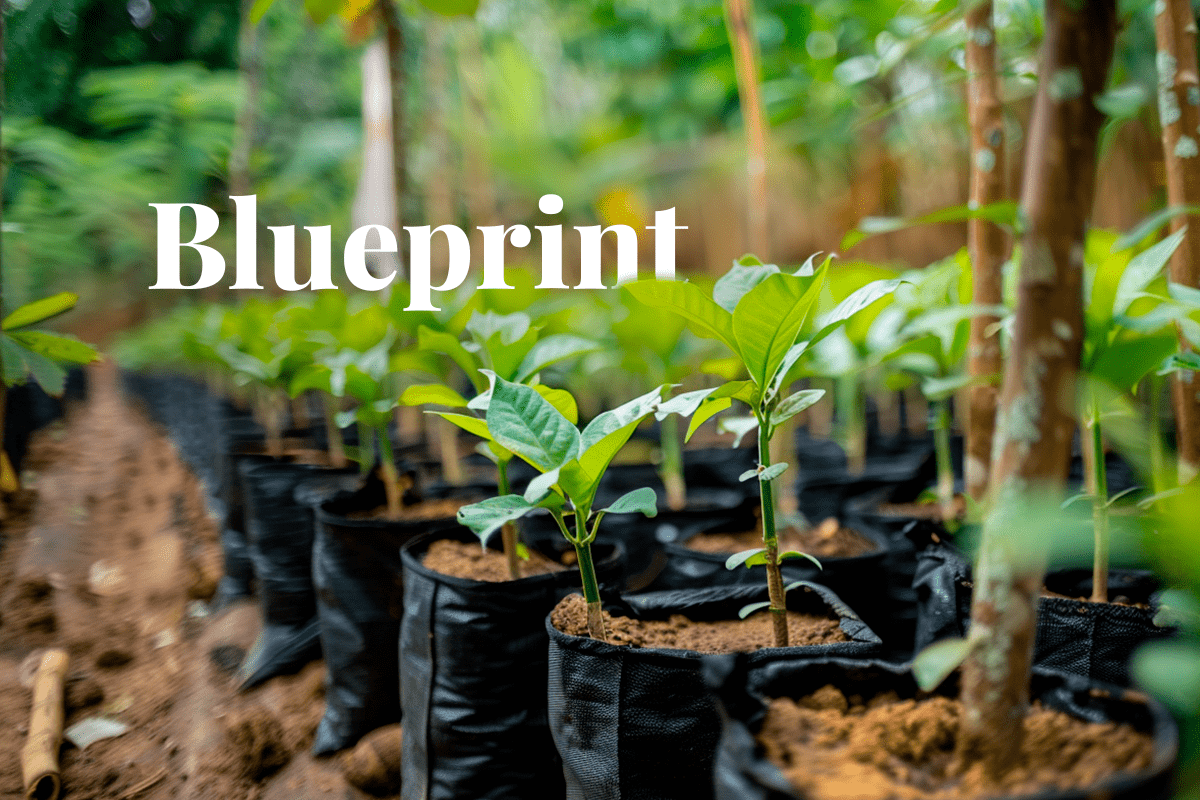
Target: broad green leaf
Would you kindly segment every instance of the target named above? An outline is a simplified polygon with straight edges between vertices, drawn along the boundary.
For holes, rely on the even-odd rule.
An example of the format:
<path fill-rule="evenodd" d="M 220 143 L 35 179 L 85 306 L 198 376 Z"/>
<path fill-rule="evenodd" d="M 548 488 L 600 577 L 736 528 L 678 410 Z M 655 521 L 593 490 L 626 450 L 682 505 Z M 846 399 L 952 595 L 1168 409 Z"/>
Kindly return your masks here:
<path fill-rule="evenodd" d="M 694 284 L 678 281 L 655 281 L 635 281 L 624 286 L 640 302 L 651 307 L 670 311 L 681 316 L 687 321 L 692 332 L 701 337 L 720 340 L 735 353 L 740 353 L 734 335 L 732 315 L 707 296 Z"/>
<path fill-rule="evenodd" d="M 924 691 L 933 691 L 963 663 L 970 651 L 972 645 L 968 639 L 960 638 L 950 638 L 939 641 L 924 648 L 914 659 L 911 668 L 918 686 Z"/>
<path fill-rule="evenodd" d="M 732 404 L 732 399 L 724 397 L 713 400 L 709 400 L 704 403 L 693 413 L 685 438 L 685 442 L 690 440 L 694 433 L 702 424 L 715 415 L 729 408 Z"/>
<path fill-rule="evenodd" d="M 1152 214 L 1137 224 L 1129 231 L 1115 240 L 1111 247 L 1111 252 L 1116 252 L 1134 247 L 1159 230 L 1173 218 L 1182 214 L 1191 215 L 1200 214 L 1200 206 L 1190 205 L 1181 205 L 1164 208 Z"/>
<path fill-rule="evenodd" d="M 531 480 L 524 494 L 524 499 L 528 502 L 536 504 L 546 497 L 552 490 L 552 488 L 558 481 L 560 468 L 556 468 L 536 476 Z"/>
<path fill-rule="evenodd" d="M 773 275 L 759 284 L 744 297 L 734 312 L 732 326 L 740 353 L 754 382 L 763 390 L 767 389 L 813 308 L 820 292 L 826 269 L 822 268 L 814 277 L 800 277 L 781 274 Z"/>
<path fill-rule="evenodd" d="M 826 392 L 822 389 L 815 390 L 803 390 L 795 393 L 782 400 L 776 408 L 771 412 L 770 423 L 772 427 L 782 423 L 821 400 Z"/>
<path fill-rule="evenodd" d="M 0 352 L 3 358 L 4 378 L 6 386 L 22 385 L 30 376 L 44 391 L 53 396 L 61 396 L 65 385 L 66 371 L 56 363 L 14 341 L 9 334 L 0 333 Z"/>
<path fill-rule="evenodd" d="M 1195 288 L 1182 284 L 1171 282 L 1168 285 L 1168 293 L 1171 298 L 1177 301 L 1185 304 L 1191 307 L 1195 310 L 1200 310 L 1200 289 Z"/>
<path fill-rule="evenodd" d="M 751 566 L 747 562 L 756 556 L 760 556 L 766 553 L 766 548 L 754 548 L 734 554 L 728 557 L 725 565 L 727 570 L 732 570 L 742 565 Z"/>
<path fill-rule="evenodd" d="M 492 498 L 460 508 L 456 515 L 459 523 L 469 528 L 485 543 L 495 531 L 499 530 L 504 524 L 517 520 L 538 506 L 527 501 L 521 495 L 506 495 Z"/>
<path fill-rule="evenodd" d="M 16 309 L 3 320 L 2 329 L 7 331 L 41 322 L 63 313 L 74 307 L 78 299 L 76 294 L 69 292 L 62 292 L 52 296 L 31 302 Z"/>
<path fill-rule="evenodd" d="M 555 334 L 537 341 L 525 356 L 512 379 L 516 382 L 522 383 L 543 369 L 555 363 L 574 357 L 599 350 L 600 346 L 593 341 L 569 334 Z"/>
<path fill-rule="evenodd" d="M 655 413 L 656 419 L 660 421 L 671 414 L 677 414 L 686 417 L 692 416 L 702 403 L 720 387 L 691 391 L 677 395 L 659 404 L 658 409 Z"/>
<path fill-rule="evenodd" d="M 809 348 L 810 342 L 806 341 L 801 341 L 792 346 L 786 354 L 765 396 L 768 402 L 778 395 L 789 375 L 793 367 Z"/>
<path fill-rule="evenodd" d="M 1121 337 L 1109 343 L 1096 357 L 1093 363 L 1089 364 L 1087 371 L 1089 375 L 1123 390 L 1131 389 L 1143 378 L 1157 369 L 1166 358 L 1177 350 L 1178 344 L 1173 331 L 1168 329 L 1155 334 Z"/>
<path fill-rule="evenodd" d="M 943 377 L 936 377 L 923 380 L 920 384 L 921 393 L 930 401 L 944 400 L 959 391 L 972 386 L 993 383 L 998 383 L 1001 376 L 999 374 L 986 376 L 972 376 L 968 374 L 962 374 Z"/>
<path fill-rule="evenodd" d="M 1182 241 L 1187 229 L 1185 227 L 1153 246 L 1133 257 L 1125 268 L 1120 277 L 1112 310 L 1113 316 L 1125 313 L 1134 300 L 1162 271 Z"/>
<path fill-rule="evenodd" d="M 778 558 L 781 563 L 787 560 L 804 559 L 809 560 L 819 568 L 823 570 L 821 562 L 813 555 L 800 551 L 791 550 L 780 554 Z M 793 584 L 788 587 L 789 590 L 797 584 Z"/>
<path fill-rule="evenodd" d="M 91 346 L 67 336 L 40 331 L 30 330 L 28 331 L 14 331 L 8 334 L 15 340 L 30 350 L 55 361 L 77 364 L 87 364 L 98 359 L 99 355 Z"/>
<path fill-rule="evenodd" d="M 476 356 L 467 351 L 457 337 L 447 332 L 433 330 L 423 325 L 418 328 L 418 345 L 420 349 L 442 354 L 448 356 L 453 362 L 459 366 L 476 387 L 477 391 L 481 391 L 487 387 L 487 381 L 479 375 L 480 361 Z"/>
<path fill-rule="evenodd" d="M 820 334 L 866 309 L 880 300 L 891 295 L 901 285 L 909 282 L 903 278 L 875 280 L 854 291 L 827 314 L 821 317 L 818 323 L 818 330 Z"/>
<path fill-rule="evenodd" d="M 583 430 L 580 441 L 582 453 L 586 455 L 588 450 L 613 433 L 626 427 L 631 423 L 640 422 L 655 412 L 660 404 L 662 391 L 666 387 L 660 386 L 616 408 L 597 415 Z M 585 459 L 580 458 L 582 464 Z"/>
<path fill-rule="evenodd" d="M 549 402 L 573 425 L 578 424 L 578 408 L 576 400 L 571 393 L 565 390 L 552 388 L 543 384 L 532 387 Z"/>
<path fill-rule="evenodd" d="M 486 416 L 488 429 L 495 440 L 542 472 L 548 471 L 575 457 L 579 453 L 580 437 L 578 429 L 565 418 L 551 403 L 530 387 L 512 383 L 496 376 Z"/>
<path fill-rule="evenodd" d="M 780 269 L 775 265 L 763 265 L 757 258 L 743 257 L 732 265 L 731 269 L 717 280 L 713 289 L 713 300 L 729 313 L 733 314 L 739 301 L 751 290 L 772 275 L 780 273 Z"/>
<path fill-rule="evenodd" d="M 1140 686 L 1154 695 L 1177 715 L 1194 716 L 1200 709 L 1200 645 L 1192 641 L 1152 641 L 1141 647 L 1134 655 L 1131 665 L 1131 670 Z"/>
<path fill-rule="evenodd" d="M 709 398 L 714 400 L 724 397 L 740 400 L 753 407 L 757 405 L 760 395 L 760 390 L 754 382 L 749 380 L 739 380 L 737 381 L 730 381 L 717 388 Z"/>
<path fill-rule="evenodd" d="M 425 412 L 439 416 L 460 428 L 491 443 L 492 438 L 485 420 L 470 415 L 433 411 Z"/>
<path fill-rule="evenodd" d="M 467 400 L 456 391 L 449 387 L 439 384 L 409 385 L 399 397 L 400 404 L 406 406 L 414 406 L 430 404 L 459 408 L 467 406 Z"/>
<path fill-rule="evenodd" d="M 602 510 L 603 513 L 640 513 L 648 517 L 655 517 L 657 513 L 657 496 L 654 490 L 646 486 L 627 493 L 616 500 L 609 506 Z"/>
<path fill-rule="evenodd" d="M 769 601 L 763 601 L 745 605 L 738 612 L 739 618 L 745 619 L 750 615 L 760 610 L 767 609 L 771 605 Z"/>

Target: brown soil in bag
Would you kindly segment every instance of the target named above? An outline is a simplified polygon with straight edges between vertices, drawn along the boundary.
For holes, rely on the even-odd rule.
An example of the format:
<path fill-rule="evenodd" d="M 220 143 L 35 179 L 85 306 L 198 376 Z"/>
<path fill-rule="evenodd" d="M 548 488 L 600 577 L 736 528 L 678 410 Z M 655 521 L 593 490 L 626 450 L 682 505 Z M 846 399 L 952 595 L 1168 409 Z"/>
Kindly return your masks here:
<path fill-rule="evenodd" d="M 857 556 L 877 550 L 876 544 L 855 530 L 841 526 L 837 519 L 831 517 L 815 527 L 804 531 L 791 525 L 778 533 L 780 553 L 795 550 L 821 558 L 840 558 Z M 737 533 L 709 533 L 696 535 L 685 542 L 688 548 L 702 552 L 718 554 L 731 554 L 763 546 L 761 528 Z"/>
<path fill-rule="evenodd" d="M 773 646 L 772 630 L 768 612 L 760 611 L 743 620 L 694 621 L 681 614 L 672 615 L 666 620 L 641 620 L 624 617 L 615 617 L 604 611 L 604 621 L 609 643 L 634 647 L 686 649 L 706 653 L 750 652 Z M 789 645 L 795 647 L 851 641 L 835 619 L 789 611 L 787 615 L 789 627 Z M 574 594 L 561 601 L 552 612 L 551 622 L 559 631 L 576 636 L 587 636 L 587 607 L 582 595 Z"/>
<path fill-rule="evenodd" d="M 506 557 L 502 552 L 484 548 L 477 543 L 463 542 L 452 540 L 438 540 L 431 544 L 422 559 L 422 564 L 429 569 L 448 576 L 491 582 L 501 582 L 510 580 Z M 529 559 L 521 559 L 519 566 L 521 578 L 564 571 L 567 567 L 535 551 L 529 551 Z M 575 554 L 571 552 L 569 560 L 573 563 Z"/>
<path fill-rule="evenodd" d="M 451 519 L 455 518 L 458 510 L 462 507 L 478 501 L 469 499 L 445 498 L 444 499 L 428 500 L 402 507 L 399 516 L 393 519 L 400 521 L 413 521 Z M 359 511 L 352 511 L 344 516 L 349 519 L 388 519 L 387 508 L 385 504 L 372 509 Z"/>
<path fill-rule="evenodd" d="M 848 698 L 831 684 L 800 700 L 778 699 L 771 701 L 759 738 L 767 757 L 782 770 L 790 782 L 812 800 L 966 800 L 1003 795 L 1022 795 L 1042 790 L 1088 787 L 1120 771 L 1137 772 L 1151 765 L 1154 743 L 1149 736 L 1117 723 L 1088 723 L 1035 703 L 1025 722 L 1025 739 L 1018 767 L 998 787 L 984 783 L 979 765 L 962 767 L 955 759 L 955 742 L 962 706 L 957 700 L 936 696 L 920 700 L 900 699 L 891 692 L 866 701 L 856 695 Z"/>
<path fill-rule="evenodd" d="M 903 517 L 934 521 L 940 521 L 943 517 L 940 505 L 934 501 L 927 501 L 923 502 L 895 503 L 880 503 L 875 510 L 880 516 Z M 952 507 L 954 519 L 961 520 L 966 516 L 966 502 L 962 495 L 956 495 L 953 501 Z"/>

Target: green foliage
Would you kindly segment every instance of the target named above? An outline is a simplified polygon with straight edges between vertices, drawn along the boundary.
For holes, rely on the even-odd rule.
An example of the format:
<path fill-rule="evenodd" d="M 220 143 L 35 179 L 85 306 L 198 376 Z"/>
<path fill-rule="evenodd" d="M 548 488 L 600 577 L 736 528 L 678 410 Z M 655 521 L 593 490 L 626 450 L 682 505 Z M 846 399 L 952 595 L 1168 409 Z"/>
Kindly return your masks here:
<path fill-rule="evenodd" d="M 22 384 L 32 377 L 49 395 L 59 396 L 63 393 L 66 375 L 63 364 L 85 364 L 97 359 L 98 355 L 92 347 L 66 335 L 30 329 L 73 308 L 78 298 L 72 293 L 64 292 L 19 307 L 7 315 L 0 326 L 0 357 L 3 363 L 4 384 L 9 387 Z"/>

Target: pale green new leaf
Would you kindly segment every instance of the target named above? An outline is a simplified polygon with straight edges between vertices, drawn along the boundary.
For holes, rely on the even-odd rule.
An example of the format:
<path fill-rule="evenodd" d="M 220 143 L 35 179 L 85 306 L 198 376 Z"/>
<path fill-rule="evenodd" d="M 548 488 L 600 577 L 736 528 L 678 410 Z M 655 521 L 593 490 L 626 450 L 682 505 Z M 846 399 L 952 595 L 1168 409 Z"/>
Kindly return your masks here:
<path fill-rule="evenodd" d="M 918 686 L 924 691 L 933 691 L 962 664 L 969 653 L 971 645 L 968 639 L 960 638 L 952 638 L 939 641 L 924 648 L 914 659 L 911 668 Z"/>
<path fill-rule="evenodd" d="M 400 404 L 406 406 L 414 406 L 430 404 L 459 408 L 467 406 L 467 401 L 461 394 L 449 387 L 439 384 L 421 384 L 407 387 L 401 395 L 399 399 Z"/>
<path fill-rule="evenodd" d="M 3 320 L 2 329 L 7 331 L 41 322 L 63 313 L 74 307 L 78 299 L 76 294 L 69 292 L 61 292 L 54 295 L 28 303 L 16 309 Z"/>
<path fill-rule="evenodd" d="M 460 428 L 487 441 L 492 443 L 492 436 L 488 429 L 486 421 L 469 415 L 446 412 L 431 411 L 433 412 L 425 412 L 439 416 Z"/>
<path fill-rule="evenodd" d="M 650 307 L 670 311 L 683 317 L 696 335 L 721 341 L 735 353 L 740 353 L 734 334 L 732 315 L 707 296 L 694 284 L 678 281 L 655 281 L 635 281 L 624 286 L 637 300 Z"/>
<path fill-rule="evenodd" d="M 821 288 L 827 267 L 823 267 L 814 277 L 801 277 L 783 274 L 773 275 L 760 283 L 745 296 L 735 309 L 732 326 L 740 353 L 754 382 L 763 390 L 768 387 L 812 310 Z"/>
<path fill-rule="evenodd" d="M 760 283 L 775 274 L 780 274 L 780 269 L 774 264 L 766 265 L 751 257 L 744 257 L 733 263 L 732 268 L 717 280 L 713 289 L 713 300 L 729 313 L 733 314 L 739 301 Z"/>
<path fill-rule="evenodd" d="M 538 507 L 535 503 L 530 503 L 521 496 L 513 494 L 490 498 L 483 501 L 460 508 L 456 515 L 459 523 L 469 528 L 486 544 L 491 535 L 505 524 L 516 520 Z"/>
<path fill-rule="evenodd" d="M 8 334 L 15 340 L 33 352 L 55 361 L 77 364 L 87 364 L 100 358 L 97 351 L 88 344 L 66 336 L 42 331 L 30 330 L 28 331 L 14 331 Z"/>
<path fill-rule="evenodd" d="M 602 513 L 640 513 L 648 517 L 655 517 L 657 513 L 657 496 L 654 490 L 646 486 L 627 493 L 619 498 L 606 508 L 602 509 Z"/>
<path fill-rule="evenodd" d="M 1133 257 L 1123 271 L 1118 284 L 1112 310 L 1112 315 L 1124 314 L 1135 299 L 1162 271 L 1182 241 L 1188 228 L 1184 227 L 1160 242 Z"/>
<path fill-rule="evenodd" d="M 526 354 L 512 379 L 516 382 L 522 383 L 543 369 L 555 363 L 574 357 L 599 350 L 600 346 L 593 341 L 569 334 L 555 334 L 537 341 Z"/>
<path fill-rule="evenodd" d="M 715 415 L 729 408 L 732 404 L 732 400 L 728 396 L 711 400 L 709 400 L 702 404 L 692 415 L 685 437 L 685 442 L 690 440 L 694 433 L 702 424 Z"/>
<path fill-rule="evenodd" d="M 771 427 L 777 426 L 818 402 L 825 395 L 825 389 L 799 391 L 782 400 L 772 412 L 770 418 Z"/>

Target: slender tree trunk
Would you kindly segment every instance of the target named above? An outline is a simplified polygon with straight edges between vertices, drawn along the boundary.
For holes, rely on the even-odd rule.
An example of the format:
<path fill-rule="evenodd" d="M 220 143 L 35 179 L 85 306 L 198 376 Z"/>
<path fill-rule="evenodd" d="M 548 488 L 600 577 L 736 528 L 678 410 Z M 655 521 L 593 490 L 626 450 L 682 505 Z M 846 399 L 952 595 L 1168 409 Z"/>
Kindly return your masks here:
<path fill-rule="evenodd" d="M 261 74 L 257 26 L 250 21 L 249 15 L 253 0 L 242 0 L 238 48 L 239 73 L 243 95 L 236 115 L 234 135 L 228 163 L 230 196 L 243 196 L 252 194 L 250 163 L 255 135 L 257 106 Z"/>
<path fill-rule="evenodd" d="M 391 126 L 393 178 L 395 197 L 396 220 L 393 228 L 399 238 L 402 252 L 406 249 L 403 243 L 406 238 L 401 235 L 407 195 L 406 120 L 407 72 L 405 68 L 406 44 L 401 13 L 396 0 L 382 0 L 381 7 L 385 30 L 391 98 Z M 402 264 L 407 265 L 407 258 L 401 256 Z"/>
<path fill-rule="evenodd" d="M 1026 154 L 1022 208 L 1026 218 L 1013 340 L 999 401 L 991 493 L 1003 504 L 1005 495 L 1042 484 L 1059 490 L 1065 485 L 1075 424 L 1075 381 L 1082 345 L 1082 283 L 1085 228 L 1094 193 L 1097 141 L 1103 117 L 1091 100 L 1104 89 L 1114 45 L 1116 26 L 1115 0 L 1089 0 L 1074 7 L 1066 0 L 1047 0 L 1044 40 L 1040 59 L 1039 80 Z M 985 773 L 994 779 L 1012 767 L 1019 755 L 1028 700 L 1037 604 L 1045 568 L 1033 559 L 1015 559 L 1010 538 L 993 517 L 985 528 L 974 588 L 971 635 L 978 642 L 963 666 L 962 697 L 965 709 L 959 756 L 982 759 Z"/>
<path fill-rule="evenodd" d="M 767 159 L 767 121 L 760 93 L 757 45 L 752 26 L 753 0 L 724 0 L 725 18 L 733 53 L 740 105 L 747 139 L 747 217 L 749 250 L 765 260 L 769 259 L 770 246 L 766 163 Z"/>
<path fill-rule="evenodd" d="M 1165 160 L 1168 205 L 1200 204 L 1200 147 L 1197 142 L 1200 128 L 1200 75 L 1197 62 L 1197 26 L 1189 0 L 1159 0 L 1155 6 L 1155 26 L 1159 75 L 1159 107 Z M 1177 426 L 1178 467 L 1180 483 L 1191 481 L 1200 470 L 1200 386 L 1192 372 L 1176 372 L 1173 382 L 1173 396 Z M 1192 287 L 1200 287 L 1200 215 L 1180 216 L 1171 219 L 1172 232 L 1188 225 L 1188 232 L 1169 263 L 1170 280 Z M 1190 349 L 1190 344 L 1180 336 L 1181 346 Z"/>
<path fill-rule="evenodd" d="M 1000 99 L 992 2 L 985 0 L 966 11 L 967 39 L 968 107 L 971 141 L 971 168 L 970 201 L 978 207 L 1004 200 L 1006 165 L 1003 111 Z M 966 441 L 965 477 L 967 494 L 981 500 L 988 488 L 996 414 L 997 387 L 990 382 L 976 385 L 969 390 Z M 976 218 L 968 223 L 968 238 L 973 278 L 973 302 L 982 305 L 997 305 L 1003 303 L 1001 267 L 1005 258 L 1006 244 L 1004 232 L 996 224 Z M 968 367 L 969 374 L 976 379 L 1000 374 L 1004 368 L 998 335 L 987 336 L 986 330 L 999 319 L 992 316 L 978 316 L 971 319 Z"/>

